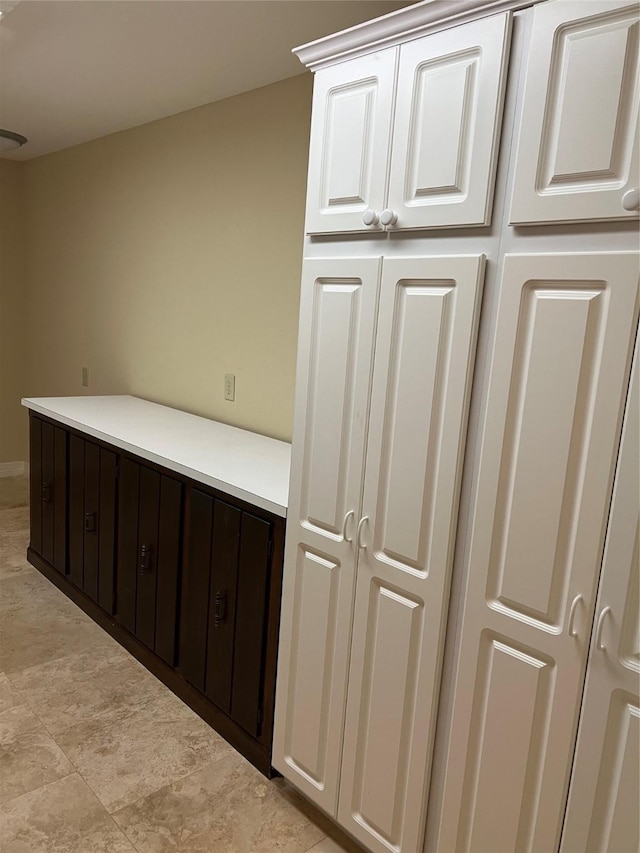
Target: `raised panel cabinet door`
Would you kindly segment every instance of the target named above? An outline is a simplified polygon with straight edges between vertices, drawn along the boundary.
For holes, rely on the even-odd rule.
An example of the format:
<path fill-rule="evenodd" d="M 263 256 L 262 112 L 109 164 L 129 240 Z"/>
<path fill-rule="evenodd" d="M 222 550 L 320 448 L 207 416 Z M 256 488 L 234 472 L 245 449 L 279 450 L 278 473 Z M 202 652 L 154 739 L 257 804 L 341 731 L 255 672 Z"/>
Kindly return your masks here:
<path fill-rule="evenodd" d="M 350 644 L 356 560 L 355 535 L 360 510 L 379 280 L 380 258 L 306 260 L 303 267 L 293 450 L 285 552 L 273 756 L 273 765 L 327 812 L 336 814 Z"/>
<path fill-rule="evenodd" d="M 640 591 L 639 587 L 640 475 L 640 382 L 637 350 L 618 466 L 604 558 L 582 710 L 561 849 L 565 853 L 577 851 L 637 851 L 640 847 L 640 821 L 638 811 L 640 799 Z"/>
<path fill-rule="evenodd" d="M 455 682 L 437 850 L 516 852 L 557 850 L 559 844 L 572 760 L 584 674 L 638 312 L 638 254 L 633 252 L 505 256 L 485 414 L 481 434 L 479 469 L 472 504 L 472 522 L 466 560 L 467 577 L 455 676 Z"/>
<path fill-rule="evenodd" d="M 340 823 L 371 851 L 417 851 L 422 844 L 442 652 L 468 410 L 484 272 L 484 255 L 386 260 L 383 265 L 362 515 L 367 520 L 361 524 L 353 633 L 338 815 Z"/>
<path fill-rule="evenodd" d="M 385 203 L 396 65 L 398 48 L 391 48 L 360 58 L 354 59 L 315 73 L 307 196 L 306 229 L 307 233 L 351 232 L 383 229 L 376 217 L 366 224 L 364 216 L 369 209 L 378 218 Z"/>
<path fill-rule="evenodd" d="M 389 187 L 388 206 L 397 216 L 396 229 L 450 227 L 489 224 L 502 114 L 510 37 L 510 16 L 505 14 L 488 18 L 409 42 L 401 46 Z"/>
<path fill-rule="evenodd" d="M 638 138 L 639 86 L 639 40 L 638 3 L 627 0 L 554 0 L 537 6 L 533 9 L 533 28 L 528 61 L 511 208 L 511 223 L 524 223 L 638 218 L 639 159 Z"/>

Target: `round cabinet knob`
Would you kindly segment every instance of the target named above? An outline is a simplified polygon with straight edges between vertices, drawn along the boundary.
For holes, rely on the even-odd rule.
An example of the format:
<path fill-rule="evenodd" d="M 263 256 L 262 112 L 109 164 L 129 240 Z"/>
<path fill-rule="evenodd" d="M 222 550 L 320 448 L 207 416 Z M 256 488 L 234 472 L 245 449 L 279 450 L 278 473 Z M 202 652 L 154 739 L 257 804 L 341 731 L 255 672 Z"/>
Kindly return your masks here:
<path fill-rule="evenodd" d="M 380 219 L 381 223 L 385 226 L 393 226 L 397 223 L 398 219 L 397 215 L 392 209 L 386 209 L 381 212 Z"/>
<path fill-rule="evenodd" d="M 630 211 L 638 211 L 640 208 L 640 189 L 636 187 L 625 192 L 622 198 L 622 205 L 625 210 Z"/>
<path fill-rule="evenodd" d="M 367 209 L 363 215 L 363 221 L 366 226 L 374 226 L 378 224 L 379 220 L 378 215 L 375 210 L 371 209 Z"/>

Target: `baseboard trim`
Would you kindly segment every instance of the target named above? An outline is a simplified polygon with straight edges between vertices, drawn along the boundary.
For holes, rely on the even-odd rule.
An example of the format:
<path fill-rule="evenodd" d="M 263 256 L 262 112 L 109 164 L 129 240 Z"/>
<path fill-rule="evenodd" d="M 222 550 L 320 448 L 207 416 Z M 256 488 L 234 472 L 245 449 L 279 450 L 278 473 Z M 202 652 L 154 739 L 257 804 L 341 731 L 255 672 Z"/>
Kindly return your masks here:
<path fill-rule="evenodd" d="M 16 477 L 25 475 L 26 471 L 26 466 L 24 461 L 18 461 L 14 462 L 8 462 L 0 463 L 0 478 L 7 477 Z"/>

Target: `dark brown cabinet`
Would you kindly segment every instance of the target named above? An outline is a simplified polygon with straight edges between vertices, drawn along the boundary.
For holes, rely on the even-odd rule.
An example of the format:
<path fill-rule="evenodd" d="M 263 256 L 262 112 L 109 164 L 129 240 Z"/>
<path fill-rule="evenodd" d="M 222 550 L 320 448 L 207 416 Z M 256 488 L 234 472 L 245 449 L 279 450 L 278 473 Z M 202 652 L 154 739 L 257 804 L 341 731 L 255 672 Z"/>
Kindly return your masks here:
<path fill-rule="evenodd" d="M 267 775 L 271 775 L 271 749 L 284 533 L 284 519 L 67 427 L 31 413 L 31 540 L 28 559 Z"/>
<path fill-rule="evenodd" d="M 195 489 L 190 494 L 189 530 L 187 556 L 182 577 L 182 602 L 180 648 L 180 668 L 186 679 L 254 737 L 261 737 L 263 710 L 261 701 L 265 662 L 265 631 L 268 617 L 266 595 L 269 583 L 270 560 L 273 542 L 273 525 L 269 522 Z"/>
<path fill-rule="evenodd" d="M 127 458 L 123 458 L 120 465 L 120 486 L 118 511 L 117 620 L 172 667 L 175 663 L 176 627 L 179 571 L 181 556 L 182 500 L 183 486 L 181 482 Z"/>
<path fill-rule="evenodd" d="M 68 572 L 71 581 L 110 614 L 114 612 L 114 574 L 116 483 L 117 459 L 116 453 L 75 435 L 69 435 L 68 511 L 69 549 L 68 560 Z"/>
<path fill-rule="evenodd" d="M 31 545 L 56 569 L 63 574 L 67 572 L 67 453 L 68 443 L 66 431 L 50 423 L 32 417 L 30 435 L 30 495 Z"/>

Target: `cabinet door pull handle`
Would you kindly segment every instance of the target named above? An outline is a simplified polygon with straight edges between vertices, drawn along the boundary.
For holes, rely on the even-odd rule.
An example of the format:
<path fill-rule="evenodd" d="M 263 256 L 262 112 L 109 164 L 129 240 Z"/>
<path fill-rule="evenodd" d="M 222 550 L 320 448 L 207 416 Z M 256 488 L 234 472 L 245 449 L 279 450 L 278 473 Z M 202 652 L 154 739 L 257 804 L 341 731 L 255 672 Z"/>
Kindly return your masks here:
<path fill-rule="evenodd" d="M 52 484 L 48 482 L 42 482 L 42 502 L 46 504 L 50 503 L 51 501 Z"/>
<path fill-rule="evenodd" d="M 602 636 L 603 628 L 606 616 L 611 612 L 611 608 L 607 606 L 602 609 L 602 610 L 598 618 L 596 630 L 596 647 L 598 651 L 605 651 L 606 647 L 602 640 Z"/>
<path fill-rule="evenodd" d="M 578 637 L 577 632 L 574 627 L 575 614 L 577 609 L 578 605 L 583 599 L 582 595 L 578 594 L 573 600 L 570 608 L 568 624 L 568 633 L 570 637 Z"/>
<path fill-rule="evenodd" d="M 364 212 L 363 217 L 363 223 L 367 226 L 376 226 L 379 222 L 379 217 L 375 210 L 369 208 Z"/>
<path fill-rule="evenodd" d="M 152 551 L 151 546 L 142 544 L 140 552 L 140 561 L 139 566 L 142 573 L 148 572 L 151 568 L 151 553 Z"/>
<path fill-rule="evenodd" d="M 624 210 L 631 211 L 637 211 L 640 207 L 640 189 L 636 187 L 625 192 L 622 198 L 622 204 Z"/>
<path fill-rule="evenodd" d="M 214 627 L 220 626 L 226 620 L 226 591 L 217 591 L 215 597 L 214 623 Z"/>
<path fill-rule="evenodd" d="M 357 531 L 357 540 L 358 548 L 362 549 L 366 549 L 366 544 L 364 544 L 362 535 L 365 523 L 368 522 L 369 518 L 368 516 L 363 516 L 360 520 L 358 524 Z"/>
<path fill-rule="evenodd" d="M 380 222 L 386 227 L 392 227 L 396 225 L 398 220 L 397 213 L 392 210 L 387 208 L 388 209 L 383 210 L 380 216 Z"/>
<path fill-rule="evenodd" d="M 96 529 L 96 517 L 95 513 L 85 513 L 84 520 L 84 533 L 94 533 Z"/>
<path fill-rule="evenodd" d="M 349 538 L 347 535 L 347 526 L 349 518 L 354 516 L 354 510 L 349 510 L 346 514 L 344 518 L 342 530 L 342 536 L 343 540 L 349 543 L 353 542 L 353 538 Z"/>

